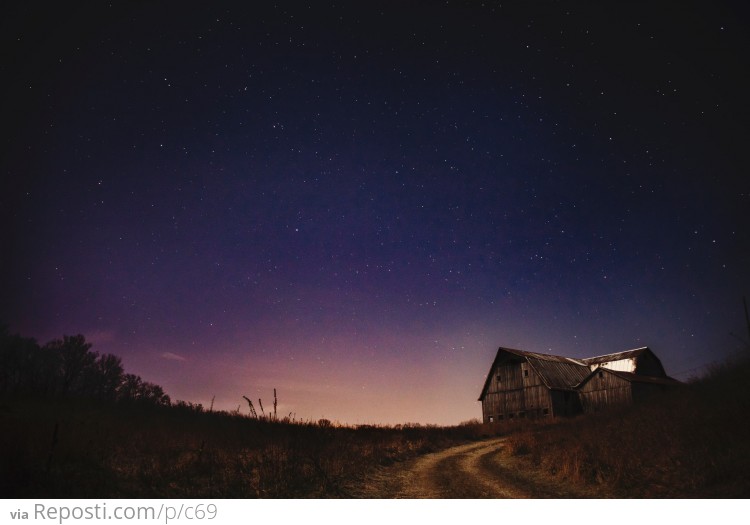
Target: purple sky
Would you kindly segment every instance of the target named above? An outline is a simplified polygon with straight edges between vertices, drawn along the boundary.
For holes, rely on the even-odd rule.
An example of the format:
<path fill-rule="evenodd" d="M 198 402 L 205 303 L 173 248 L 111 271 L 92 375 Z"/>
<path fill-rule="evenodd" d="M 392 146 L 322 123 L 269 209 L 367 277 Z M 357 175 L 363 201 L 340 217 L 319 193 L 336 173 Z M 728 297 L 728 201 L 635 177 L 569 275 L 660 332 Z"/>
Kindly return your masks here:
<path fill-rule="evenodd" d="M 454 423 L 481 416 L 477 397 L 498 345 L 581 358 L 650 345 L 672 375 L 683 379 L 736 352 L 742 344 L 729 333 L 745 336 L 741 297 L 750 290 L 748 139 L 748 17 L 741 4 L 686 2 L 678 9 L 617 3 L 605 7 L 563 2 L 506 5 L 493 2 L 372 2 L 362 5 L 202 3 L 177 8 L 151 3 L 95 3 L 70 6 L 13 6 L 2 22 L 2 123 L 0 319 L 14 331 L 41 341 L 83 332 L 99 352 L 122 356 L 126 369 L 162 386 L 174 398 L 235 409 L 245 395 L 271 403 L 273 387 L 279 391 L 279 410 L 302 419 L 327 418 L 347 423 Z"/>

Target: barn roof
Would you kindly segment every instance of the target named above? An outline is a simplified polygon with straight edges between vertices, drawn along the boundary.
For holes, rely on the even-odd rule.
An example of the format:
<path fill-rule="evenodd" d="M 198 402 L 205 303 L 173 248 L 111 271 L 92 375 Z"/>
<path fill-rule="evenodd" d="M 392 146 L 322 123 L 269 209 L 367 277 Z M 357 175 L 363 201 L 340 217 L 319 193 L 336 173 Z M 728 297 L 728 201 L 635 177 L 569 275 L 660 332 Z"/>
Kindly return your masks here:
<path fill-rule="evenodd" d="M 579 365 L 586 365 L 580 360 L 567 357 L 548 354 L 537 353 L 504 347 L 500 347 L 498 350 L 498 357 L 503 353 L 507 353 L 516 355 L 520 357 L 534 359 L 544 361 L 568 363 L 573 363 Z"/>
<path fill-rule="evenodd" d="M 588 365 L 615 361 L 637 357 L 647 351 L 653 354 L 648 347 L 642 347 L 640 348 L 604 355 L 588 358 L 581 359 L 582 362 Z"/>
<path fill-rule="evenodd" d="M 589 367 L 581 360 L 560 356 L 530 352 L 510 348 L 500 347 L 484 383 L 479 399 L 482 400 L 489 386 L 492 377 L 492 373 L 497 363 L 501 358 L 510 354 L 527 361 L 532 368 L 536 371 L 545 385 L 551 389 L 562 389 L 571 390 L 591 373 Z"/>
<path fill-rule="evenodd" d="M 543 361 L 565 363 L 572 363 L 578 365 L 585 365 L 582 361 L 577 359 L 549 354 L 545 354 L 500 347 L 499 351 L 503 351 L 527 358 Z"/>
<path fill-rule="evenodd" d="M 539 375 L 547 387 L 551 389 L 566 389 L 571 390 L 589 375 L 590 370 L 587 366 L 572 359 L 565 361 L 552 360 L 529 357 L 527 359 L 530 365 Z"/>

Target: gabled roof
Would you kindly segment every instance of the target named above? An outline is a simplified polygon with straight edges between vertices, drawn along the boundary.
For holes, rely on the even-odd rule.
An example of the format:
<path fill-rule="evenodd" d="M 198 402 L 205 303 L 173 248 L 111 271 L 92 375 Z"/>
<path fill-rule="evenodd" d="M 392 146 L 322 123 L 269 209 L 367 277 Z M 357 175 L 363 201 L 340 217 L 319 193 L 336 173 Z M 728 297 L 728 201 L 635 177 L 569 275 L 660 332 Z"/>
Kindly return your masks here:
<path fill-rule="evenodd" d="M 549 354 L 545 354 L 525 351 L 504 347 L 499 347 L 495 362 L 502 352 L 516 355 L 525 358 L 530 358 L 544 361 L 568 363 L 571 363 L 579 365 L 585 365 L 581 360 Z"/>
<path fill-rule="evenodd" d="M 582 362 L 588 365 L 615 361 L 637 357 L 647 351 L 653 354 L 648 347 L 643 347 L 639 348 L 595 357 L 581 359 Z"/>
<path fill-rule="evenodd" d="M 561 356 L 528 352 L 510 348 L 500 347 L 498 351 L 485 381 L 479 400 L 483 399 L 492 378 L 492 373 L 500 359 L 508 354 L 516 356 L 528 362 L 532 369 L 536 371 L 545 385 L 551 389 L 558 389 L 571 390 L 591 373 L 589 367 L 580 360 Z"/>

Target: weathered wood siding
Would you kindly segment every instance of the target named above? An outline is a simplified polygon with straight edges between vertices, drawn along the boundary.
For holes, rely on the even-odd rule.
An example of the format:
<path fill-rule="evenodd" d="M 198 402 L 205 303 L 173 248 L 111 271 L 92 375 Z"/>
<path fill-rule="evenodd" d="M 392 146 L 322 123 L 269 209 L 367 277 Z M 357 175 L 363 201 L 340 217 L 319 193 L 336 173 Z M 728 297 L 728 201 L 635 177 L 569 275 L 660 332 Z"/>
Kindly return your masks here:
<path fill-rule="evenodd" d="M 525 361 L 500 362 L 493 370 L 490 383 L 482 403 L 483 415 L 484 422 L 506 421 L 510 419 L 547 417 L 552 415 L 549 391 L 533 368 Z"/>
<path fill-rule="evenodd" d="M 579 389 L 579 395 L 582 407 L 584 412 L 595 412 L 607 407 L 627 405 L 633 402 L 631 383 L 611 373 L 600 371 L 582 385 Z"/>
<path fill-rule="evenodd" d="M 599 363 L 591 366 L 592 371 L 599 367 L 605 368 L 617 371 L 627 372 L 634 373 L 636 369 L 636 362 L 635 358 L 627 358 L 618 360 Z"/>

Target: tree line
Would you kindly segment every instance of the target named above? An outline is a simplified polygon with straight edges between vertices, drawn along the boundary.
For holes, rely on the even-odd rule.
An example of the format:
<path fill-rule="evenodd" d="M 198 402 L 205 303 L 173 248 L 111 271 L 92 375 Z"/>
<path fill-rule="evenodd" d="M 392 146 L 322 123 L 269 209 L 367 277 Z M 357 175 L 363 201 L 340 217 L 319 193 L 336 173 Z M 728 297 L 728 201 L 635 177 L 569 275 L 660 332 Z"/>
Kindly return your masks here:
<path fill-rule="evenodd" d="M 112 401 L 135 402 L 160 406 L 171 406 L 170 398 L 159 385 L 145 381 L 138 375 L 125 373 L 121 358 L 111 354 L 101 354 L 91 350 L 92 344 L 85 341 L 84 335 L 66 336 L 41 345 L 34 339 L 10 333 L 6 326 L 0 324 L 0 396 L 68 397 Z"/>

